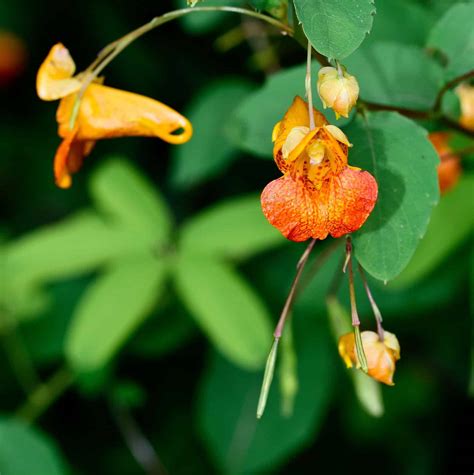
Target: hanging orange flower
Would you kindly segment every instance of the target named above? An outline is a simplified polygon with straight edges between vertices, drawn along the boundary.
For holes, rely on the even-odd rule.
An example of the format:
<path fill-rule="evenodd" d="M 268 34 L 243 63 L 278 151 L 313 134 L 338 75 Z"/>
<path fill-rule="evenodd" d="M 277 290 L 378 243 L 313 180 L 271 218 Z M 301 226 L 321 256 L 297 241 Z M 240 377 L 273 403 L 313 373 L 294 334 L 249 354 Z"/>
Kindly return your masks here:
<path fill-rule="evenodd" d="M 287 238 L 293 241 L 304 241 L 310 238 L 325 239 L 328 234 L 336 238 L 353 232 L 362 226 L 374 207 L 377 197 L 377 183 L 370 173 L 348 165 L 347 159 L 349 143 L 343 132 L 338 128 L 329 124 L 321 113 L 314 109 L 315 123 L 314 131 L 309 129 L 309 115 L 307 103 L 297 96 L 281 122 L 277 123 L 273 132 L 274 147 L 273 151 L 275 162 L 284 176 L 269 183 L 263 191 L 261 198 L 263 211 L 270 223 L 278 229 Z"/>
<path fill-rule="evenodd" d="M 384 341 L 381 341 L 377 333 L 370 331 L 361 332 L 362 344 L 367 361 L 368 371 L 368 375 L 375 379 L 388 385 L 394 385 L 393 380 L 396 365 L 396 361 L 400 359 L 400 346 L 397 338 L 394 334 L 384 331 Z M 338 347 L 339 353 L 348 368 L 355 366 L 357 369 L 361 367 L 357 357 L 354 333 L 352 332 L 340 337 Z"/>
<path fill-rule="evenodd" d="M 443 194 L 450 190 L 454 186 L 456 185 L 459 180 L 461 173 L 461 161 L 459 156 L 453 154 L 453 152 L 448 143 L 450 136 L 449 132 L 435 132 L 429 134 L 429 139 L 435 148 L 440 158 L 440 163 L 437 168 L 440 191 Z"/>
<path fill-rule="evenodd" d="M 39 69 L 37 77 L 37 93 L 42 100 L 52 100 L 61 99 L 57 112 L 58 133 L 63 140 L 56 153 L 54 164 L 54 174 L 57 185 L 63 189 L 71 186 L 71 174 L 76 172 L 82 164 L 83 158 L 89 155 L 96 141 L 100 139 L 133 136 L 157 137 L 173 144 L 179 144 L 188 141 L 192 135 L 192 126 L 186 118 L 166 105 L 147 97 L 105 86 L 96 81 L 86 88 L 79 104 L 77 104 L 77 96 L 83 84 L 84 75 L 80 74 L 74 77 L 75 65 L 67 49 L 61 44 L 55 44 Z M 73 128 L 70 124 L 74 109 L 79 106 Z"/>

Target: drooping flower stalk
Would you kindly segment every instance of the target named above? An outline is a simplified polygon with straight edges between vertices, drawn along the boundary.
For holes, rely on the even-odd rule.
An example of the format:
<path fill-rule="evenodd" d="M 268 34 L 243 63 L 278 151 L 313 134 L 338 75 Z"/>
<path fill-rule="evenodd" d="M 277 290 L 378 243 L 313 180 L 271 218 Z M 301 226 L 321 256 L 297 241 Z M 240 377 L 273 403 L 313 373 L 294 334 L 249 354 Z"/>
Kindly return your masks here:
<path fill-rule="evenodd" d="M 382 326 L 382 316 L 379 308 L 374 299 L 364 272 L 362 267 L 359 262 L 358 269 L 362 279 L 363 284 L 375 318 L 377 327 L 377 331 L 379 338 L 383 343 L 384 340 L 384 330 Z"/>

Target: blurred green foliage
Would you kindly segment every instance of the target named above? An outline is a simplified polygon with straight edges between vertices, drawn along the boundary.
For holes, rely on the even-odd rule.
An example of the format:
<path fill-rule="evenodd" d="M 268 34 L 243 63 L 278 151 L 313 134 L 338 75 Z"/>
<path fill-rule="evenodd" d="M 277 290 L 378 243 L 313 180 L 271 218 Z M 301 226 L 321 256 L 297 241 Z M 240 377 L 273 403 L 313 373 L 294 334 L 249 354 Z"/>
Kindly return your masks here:
<path fill-rule="evenodd" d="M 26 69 L 16 80 L 0 88 L 0 164 L 2 212 L 0 224 L 0 474 L 5 475 L 115 474 L 365 473 L 382 469 L 388 475 L 456 474 L 472 472 L 472 431 L 466 431 L 474 410 L 467 394 L 473 387 L 473 177 L 472 154 L 463 157 L 463 176 L 455 188 L 439 198 L 436 171 L 438 160 L 423 127 L 439 131 L 447 128 L 438 115 L 429 124 L 392 112 L 364 110 L 338 122 L 351 141 L 350 163 L 372 171 L 379 184 L 379 201 L 366 226 L 354 235 L 355 253 L 370 275 L 368 279 L 388 330 L 398 334 L 403 349 L 393 388 L 382 387 L 361 373 L 347 370 L 337 356 L 337 336 L 349 330 L 347 281 L 334 291 L 334 276 L 340 274 L 343 245 L 330 240 L 318 243 L 292 312 L 292 332 L 282 342 L 268 406 L 261 421 L 254 418 L 264 363 L 271 344 L 272 330 L 285 299 L 304 245 L 286 242 L 263 218 L 258 200 L 262 187 L 280 174 L 269 159 L 272 155 L 271 131 L 296 95 L 304 96 L 305 50 L 294 40 L 257 21 L 222 12 L 192 14 L 149 34 L 129 47 L 105 71 L 107 83 L 154 97 L 185 113 L 196 129 L 192 142 L 173 148 L 157 140 L 125 139 L 99 143 L 69 191 L 55 189 L 50 165 L 58 142 L 53 106 L 38 102 L 34 90 L 35 72 L 52 44 L 62 40 L 83 70 L 103 46 L 157 15 L 186 5 L 186 1 L 144 2 L 3 0 L 0 4 L 0 29 L 20 36 L 28 52 Z M 473 3 L 436 0 L 379 0 L 375 17 L 372 1 L 293 1 L 304 30 L 319 53 L 341 59 L 361 85 L 361 98 L 390 108 L 431 109 L 446 82 L 473 69 Z M 199 5 L 251 6 L 278 16 L 287 9 L 283 1 L 201 1 Z M 363 327 L 373 328 L 372 312 L 359 279 L 356 288 Z M 446 94 L 441 111 L 455 121 L 460 115 L 456 94 Z M 457 150 L 473 144 L 459 133 L 450 143 Z M 145 461 L 136 453 L 136 443 L 150 455 Z M 335 123 L 333 111 L 323 111 L 330 122 Z M 316 108 L 323 108 L 314 88 Z"/>

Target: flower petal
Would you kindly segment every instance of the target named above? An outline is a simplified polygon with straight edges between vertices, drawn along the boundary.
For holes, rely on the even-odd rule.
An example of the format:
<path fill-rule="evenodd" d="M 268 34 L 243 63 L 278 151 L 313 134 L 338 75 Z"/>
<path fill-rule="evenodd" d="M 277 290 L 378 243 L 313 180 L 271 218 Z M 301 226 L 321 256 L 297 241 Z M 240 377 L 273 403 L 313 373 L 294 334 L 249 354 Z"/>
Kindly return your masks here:
<path fill-rule="evenodd" d="M 95 143 L 95 141 L 76 141 L 77 129 L 75 129 L 67 135 L 59 146 L 54 159 L 54 169 L 55 181 L 58 187 L 63 188 L 68 188 L 71 186 L 72 182 L 71 174 L 77 172 L 80 168 L 82 166 L 83 158 L 90 154 Z"/>
<path fill-rule="evenodd" d="M 278 128 L 274 128 L 274 146 L 273 153 L 277 165 L 282 172 L 286 172 L 289 166 L 287 162 L 283 159 L 282 150 L 289 134 L 294 128 L 303 126 L 309 128 L 309 116 L 308 105 L 301 97 L 296 96 L 292 104 L 279 124 Z M 315 127 L 318 128 L 328 123 L 323 114 L 322 114 L 314 108 Z M 312 135 L 302 147 L 297 147 L 300 154 L 312 137 Z M 293 161 L 294 157 L 293 157 L 288 161 Z M 294 154 L 296 149 L 294 149 L 292 155 Z"/>
<path fill-rule="evenodd" d="M 169 143 L 178 144 L 188 141 L 192 135 L 192 127 L 190 122 L 183 116 L 176 111 L 162 103 L 144 96 L 97 84 L 90 84 L 87 89 L 82 99 L 76 123 L 78 127 L 77 138 L 81 140 L 94 140 L 127 136 L 137 136 L 158 137 Z M 57 119 L 59 123 L 59 133 L 60 137 L 66 137 L 69 132 L 69 122 L 76 98 L 75 94 L 62 99 L 57 114 Z"/>
<path fill-rule="evenodd" d="M 56 100 L 78 91 L 81 87 L 81 82 L 76 78 L 72 77 L 75 71 L 75 64 L 67 49 L 61 43 L 57 43 L 50 51 L 48 55 L 38 70 L 36 82 L 37 93 L 40 98 L 45 101 Z"/>
<path fill-rule="evenodd" d="M 286 175 L 269 183 L 262 192 L 261 201 L 263 211 L 269 222 L 278 229 L 287 238 L 293 241 L 304 241 L 310 238 L 325 239 L 329 233 L 332 237 L 338 237 L 355 231 L 361 227 L 374 207 L 377 197 L 377 185 L 374 178 L 368 172 L 355 170 L 347 166 L 340 174 L 326 179 L 319 190 L 315 189 L 307 180 Z"/>

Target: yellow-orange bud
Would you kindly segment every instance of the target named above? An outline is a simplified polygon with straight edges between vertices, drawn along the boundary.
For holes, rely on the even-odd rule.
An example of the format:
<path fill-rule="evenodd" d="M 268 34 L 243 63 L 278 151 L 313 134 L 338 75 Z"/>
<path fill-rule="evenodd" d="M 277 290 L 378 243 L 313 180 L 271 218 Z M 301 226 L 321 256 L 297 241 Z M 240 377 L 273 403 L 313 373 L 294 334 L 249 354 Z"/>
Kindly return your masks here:
<path fill-rule="evenodd" d="M 317 84 L 318 92 L 323 104 L 324 108 L 330 107 L 336 112 L 336 118 L 339 118 L 339 116 L 348 117 L 350 111 L 357 101 L 359 93 L 359 86 L 355 77 L 347 73 L 343 66 L 339 70 L 333 67 L 325 67 L 319 70 Z"/>
<path fill-rule="evenodd" d="M 461 116 L 459 120 L 460 124 L 467 129 L 474 132 L 474 86 L 468 85 L 470 84 L 462 83 L 456 90 L 458 96 L 460 101 L 461 112 Z"/>
<path fill-rule="evenodd" d="M 361 333 L 363 349 L 366 356 L 369 376 L 388 385 L 394 385 L 393 378 L 396 362 L 400 357 L 400 345 L 395 335 L 388 332 L 384 332 L 384 341 L 382 342 L 377 333 L 370 331 L 365 331 Z M 338 347 L 339 353 L 348 368 L 355 367 L 360 369 L 360 364 L 358 360 L 355 348 L 355 340 L 354 333 L 351 332 L 340 337 Z"/>

